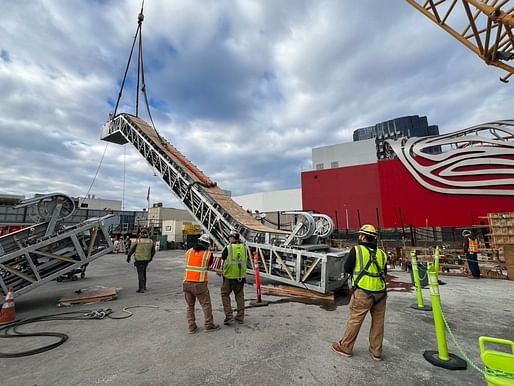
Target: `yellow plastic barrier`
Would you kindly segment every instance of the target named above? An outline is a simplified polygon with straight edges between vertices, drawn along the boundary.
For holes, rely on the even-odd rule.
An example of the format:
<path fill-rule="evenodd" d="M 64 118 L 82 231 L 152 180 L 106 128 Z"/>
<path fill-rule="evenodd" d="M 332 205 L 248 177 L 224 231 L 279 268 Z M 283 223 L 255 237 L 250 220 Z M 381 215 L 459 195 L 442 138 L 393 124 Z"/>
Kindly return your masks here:
<path fill-rule="evenodd" d="M 509 340 L 482 336 L 479 339 L 481 358 L 486 368 L 484 375 L 489 386 L 514 386 L 514 342 Z M 488 350 L 486 347 L 486 343 L 491 343 L 499 345 L 509 346 L 512 352 L 510 353 L 492 350 Z"/>

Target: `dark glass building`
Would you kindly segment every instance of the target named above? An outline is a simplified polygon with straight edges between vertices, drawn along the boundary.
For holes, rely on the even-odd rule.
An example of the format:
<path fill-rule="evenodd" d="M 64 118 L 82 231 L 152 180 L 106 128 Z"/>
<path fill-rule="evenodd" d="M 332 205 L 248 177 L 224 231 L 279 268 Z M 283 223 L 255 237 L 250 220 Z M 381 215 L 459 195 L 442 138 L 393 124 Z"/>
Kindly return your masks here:
<path fill-rule="evenodd" d="M 382 159 L 386 158 L 384 147 L 384 141 L 388 139 L 397 139 L 403 137 L 424 137 L 428 136 L 439 135 L 439 129 L 437 125 L 428 125 L 427 117 L 425 116 L 421 117 L 417 115 L 412 116 L 407 116 L 394 119 L 379 123 L 372 126 L 356 129 L 353 133 L 353 140 L 357 141 L 375 138 L 377 147 L 377 158 Z M 437 149 L 432 150 L 437 152 Z"/>

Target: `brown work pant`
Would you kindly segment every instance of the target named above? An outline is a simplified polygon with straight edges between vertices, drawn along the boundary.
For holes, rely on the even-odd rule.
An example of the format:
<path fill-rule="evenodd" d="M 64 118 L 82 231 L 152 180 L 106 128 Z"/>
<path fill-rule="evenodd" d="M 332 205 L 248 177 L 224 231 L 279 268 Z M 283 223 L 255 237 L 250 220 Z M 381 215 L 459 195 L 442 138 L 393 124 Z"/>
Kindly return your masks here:
<path fill-rule="evenodd" d="M 380 293 L 372 295 L 368 295 L 364 290 L 358 288 L 354 292 L 350 304 L 350 316 L 347 322 L 346 329 L 342 338 L 339 342 L 341 350 L 348 354 L 352 353 L 354 344 L 356 340 L 362 324 L 369 310 L 371 314 L 371 326 L 369 334 L 369 349 L 372 354 L 377 357 L 381 357 L 384 332 L 384 324 L 386 305 L 386 293 Z"/>
<path fill-rule="evenodd" d="M 204 312 L 204 322 L 205 328 L 212 328 L 214 325 L 213 320 L 211 300 L 207 282 L 183 282 L 183 290 L 187 306 L 186 317 L 187 317 L 188 327 L 190 331 L 195 330 L 197 326 L 195 319 L 195 302 L 197 298 Z"/>
<path fill-rule="evenodd" d="M 244 282 L 236 279 L 231 279 L 223 278 L 223 282 L 221 288 L 221 294 L 222 302 L 226 319 L 233 319 L 233 312 L 231 304 L 230 293 L 234 292 L 237 307 L 236 320 L 243 321 L 244 319 L 244 312 L 245 308 L 244 297 Z"/>

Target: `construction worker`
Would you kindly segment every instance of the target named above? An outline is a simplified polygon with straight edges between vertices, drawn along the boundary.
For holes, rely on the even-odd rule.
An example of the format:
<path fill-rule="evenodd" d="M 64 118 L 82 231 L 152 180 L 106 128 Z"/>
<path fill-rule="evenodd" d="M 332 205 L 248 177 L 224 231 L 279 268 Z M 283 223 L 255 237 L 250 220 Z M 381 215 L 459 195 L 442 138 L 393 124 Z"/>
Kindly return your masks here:
<path fill-rule="evenodd" d="M 197 241 L 196 245 L 186 251 L 186 265 L 183 284 L 183 290 L 187 306 L 186 314 L 187 318 L 189 333 L 196 333 L 198 329 L 195 317 L 195 302 L 197 298 L 204 312 L 204 320 L 205 332 L 217 331 L 221 327 L 213 322 L 212 306 L 208 286 L 208 269 L 212 261 L 212 253 L 208 249 L 210 245 L 210 241 L 207 234 L 202 234 Z"/>
<path fill-rule="evenodd" d="M 225 316 L 224 324 L 228 325 L 232 324 L 234 320 L 230 297 L 230 293 L 233 292 L 235 297 L 237 310 L 235 320 L 239 323 L 243 323 L 244 319 L 244 311 L 245 307 L 244 300 L 244 285 L 246 281 L 246 273 L 247 255 L 246 246 L 241 243 L 239 234 L 236 232 L 229 233 L 229 243 L 222 252 L 223 268 L 223 281 L 221 289 L 221 295 Z"/>
<path fill-rule="evenodd" d="M 337 342 L 332 343 L 332 350 L 345 357 L 351 357 L 354 345 L 364 319 L 369 311 L 372 319 L 369 335 L 369 350 L 373 359 L 377 361 L 382 360 L 382 348 L 384 332 L 384 323 L 386 304 L 386 281 L 387 259 L 386 253 L 377 247 L 377 229 L 372 225 L 367 224 L 362 226 L 359 231 L 358 245 L 351 249 L 347 257 L 344 268 L 346 273 L 352 274 L 352 285 L 353 293 L 350 303 L 350 314 L 343 337 Z"/>
<path fill-rule="evenodd" d="M 474 233 L 469 230 L 464 230 L 462 234 L 464 238 L 463 247 L 471 274 L 473 279 L 480 279 L 480 269 L 478 263 L 477 257 L 478 249 L 478 242 Z"/>
<path fill-rule="evenodd" d="M 140 293 L 144 293 L 146 290 L 146 283 L 147 279 L 146 274 L 147 267 L 150 262 L 155 254 L 155 247 L 153 241 L 149 239 L 149 234 L 147 229 L 141 230 L 138 238 L 135 244 L 131 248 L 128 254 L 126 259 L 127 263 L 130 263 L 131 256 L 134 255 L 134 264 L 137 270 L 138 276 L 138 289 L 136 292 Z"/>

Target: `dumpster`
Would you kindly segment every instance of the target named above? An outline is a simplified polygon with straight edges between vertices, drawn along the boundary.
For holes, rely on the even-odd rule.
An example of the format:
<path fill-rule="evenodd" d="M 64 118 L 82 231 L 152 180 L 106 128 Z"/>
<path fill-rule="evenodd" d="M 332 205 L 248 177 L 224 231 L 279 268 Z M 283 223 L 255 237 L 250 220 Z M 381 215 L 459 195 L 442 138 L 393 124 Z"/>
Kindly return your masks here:
<path fill-rule="evenodd" d="M 186 250 L 191 248 L 196 244 L 200 234 L 187 234 L 186 237 L 185 244 L 185 248 Z"/>
<path fill-rule="evenodd" d="M 150 238 L 155 242 L 156 248 L 158 250 L 166 250 L 167 248 L 168 243 L 167 240 L 167 236 L 163 235 L 155 235 Z"/>

